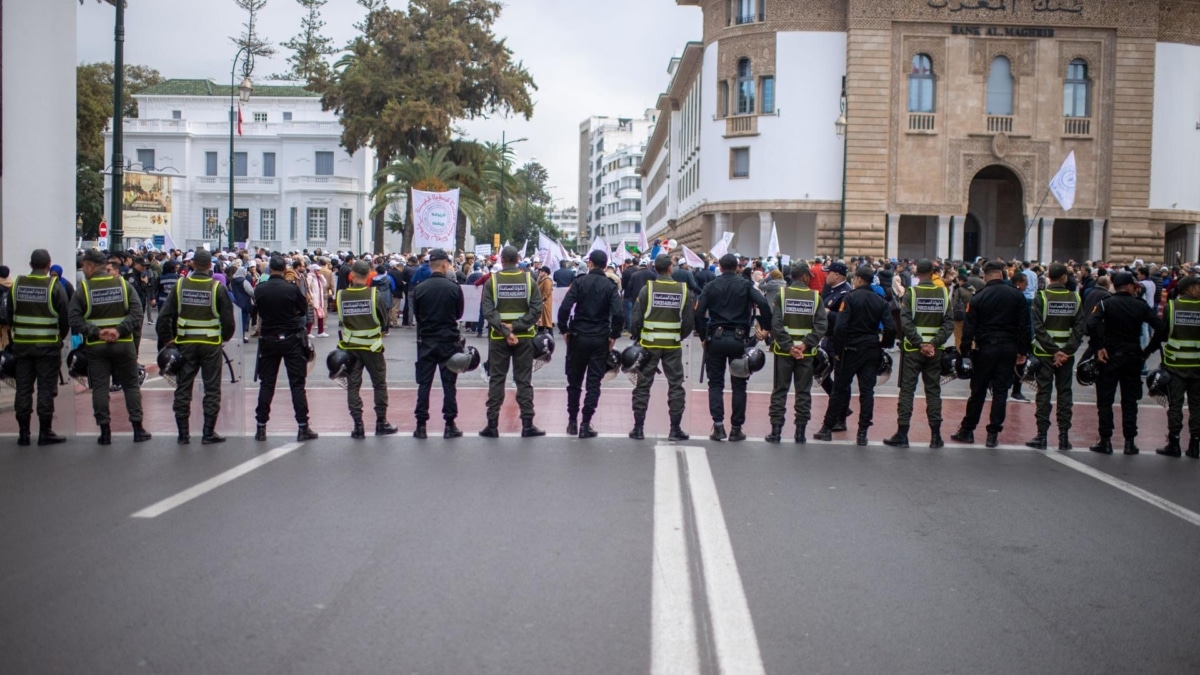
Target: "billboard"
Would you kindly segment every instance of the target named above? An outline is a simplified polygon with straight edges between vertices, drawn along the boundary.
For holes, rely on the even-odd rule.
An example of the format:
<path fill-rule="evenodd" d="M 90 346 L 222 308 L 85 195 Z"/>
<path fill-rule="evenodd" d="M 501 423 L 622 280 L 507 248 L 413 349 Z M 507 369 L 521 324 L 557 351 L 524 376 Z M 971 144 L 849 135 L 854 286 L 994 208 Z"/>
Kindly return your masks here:
<path fill-rule="evenodd" d="M 170 177 L 136 172 L 126 172 L 123 177 L 122 223 L 124 237 L 149 239 L 156 235 L 171 233 L 171 214 L 172 202 Z"/>

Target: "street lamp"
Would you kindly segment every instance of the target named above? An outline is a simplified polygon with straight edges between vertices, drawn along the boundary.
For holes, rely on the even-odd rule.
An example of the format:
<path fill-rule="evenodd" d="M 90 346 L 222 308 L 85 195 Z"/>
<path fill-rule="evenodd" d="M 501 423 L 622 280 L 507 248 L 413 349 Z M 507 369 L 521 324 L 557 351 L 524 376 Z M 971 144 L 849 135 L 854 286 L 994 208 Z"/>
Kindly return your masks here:
<path fill-rule="evenodd" d="M 838 137 L 843 139 L 843 173 L 839 241 L 839 260 L 844 259 L 845 231 L 846 203 L 847 168 L 848 162 L 847 152 L 848 146 L 848 136 L 847 132 L 848 122 L 846 113 L 847 109 L 846 76 L 843 76 L 840 100 L 840 114 L 835 123 L 835 130 Z"/>
<path fill-rule="evenodd" d="M 357 222 L 358 236 L 358 249 L 360 253 L 363 252 L 363 233 L 364 225 L 363 221 L 360 217 Z"/>
<path fill-rule="evenodd" d="M 233 250 L 232 234 L 232 218 L 234 213 L 235 171 L 234 138 L 237 122 L 237 117 L 235 95 L 236 72 L 239 59 L 242 60 L 243 81 L 236 88 L 237 97 L 242 104 L 248 103 L 253 89 L 250 78 L 253 68 L 253 55 L 248 46 L 244 46 L 236 53 L 231 71 L 230 112 L 229 159 L 229 188 L 228 249 Z"/>
<path fill-rule="evenodd" d="M 500 213 L 500 229 L 506 232 L 507 218 L 507 212 L 505 186 L 505 182 L 508 164 L 507 155 L 507 146 L 526 141 L 529 139 L 524 137 L 511 141 L 506 141 L 506 132 L 502 131 L 500 179 L 500 199 L 499 208 L 502 209 Z"/>

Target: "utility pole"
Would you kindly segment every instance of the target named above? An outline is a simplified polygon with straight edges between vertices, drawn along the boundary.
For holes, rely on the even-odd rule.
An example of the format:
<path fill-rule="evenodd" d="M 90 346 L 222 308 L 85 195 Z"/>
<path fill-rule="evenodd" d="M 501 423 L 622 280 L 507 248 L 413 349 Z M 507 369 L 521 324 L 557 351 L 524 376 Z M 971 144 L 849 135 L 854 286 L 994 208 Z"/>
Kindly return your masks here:
<path fill-rule="evenodd" d="M 111 192 L 109 222 L 110 226 L 109 250 L 124 250 L 122 217 L 123 195 L 123 169 L 124 165 L 123 146 L 123 91 L 124 69 L 123 46 L 125 34 L 124 27 L 124 1 L 118 0 L 115 4 L 116 15 L 114 36 L 115 48 L 114 60 L 113 115 L 113 142 L 111 176 Z"/>

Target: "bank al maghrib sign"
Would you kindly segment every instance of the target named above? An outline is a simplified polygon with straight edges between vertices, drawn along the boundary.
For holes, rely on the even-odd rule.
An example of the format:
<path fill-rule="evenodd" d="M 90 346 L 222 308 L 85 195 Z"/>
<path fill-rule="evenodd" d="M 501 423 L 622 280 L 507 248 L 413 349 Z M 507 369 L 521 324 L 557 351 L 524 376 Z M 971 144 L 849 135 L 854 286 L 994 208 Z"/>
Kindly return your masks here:
<path fill-rule="evenodd" d="M 957 35 L 990 36 L 1005 37 L 1038 38 L 1052 38 L 1056 35 L 1053 28 L 1012 27 L 1006 26 L 986 26 L 952 25 L 950 34 Z"/>

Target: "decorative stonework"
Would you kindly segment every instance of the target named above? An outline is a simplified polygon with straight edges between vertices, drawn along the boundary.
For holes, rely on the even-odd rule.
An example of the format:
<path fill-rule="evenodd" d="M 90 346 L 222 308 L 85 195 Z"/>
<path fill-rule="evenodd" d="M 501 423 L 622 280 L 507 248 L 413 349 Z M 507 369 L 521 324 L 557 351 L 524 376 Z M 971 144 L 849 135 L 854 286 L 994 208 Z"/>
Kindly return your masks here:
<path fill-rule="evenodd" d="M 946 60 L 946 38 L 942 37 L 922 36 L 905 36 L 904 43 L 903 59 L 898 65 L 906 74 L 916 54 L 925 54 L 931 57 L 934 75 L 938 76 L 948 71 L 948 64 Z"/>
<path fill-rule="evenodd" d="M 1010 168 L 1022 182 L 1023 197 L 1026 204 L 1034 203 L 1041 198 L 1033 194 L 1042 185 L 1049 183 L 1050 143 L 1027 140 L 1008 140 L 1008 149 L 1002 159 L 998 159 L 992 152 L 992 140 L 984 137 L 949 141 L 948 169 L 945 186 L 948 202 L 966 207 L 970 184 L 977 173 L 988 166 L 996 164 Z"/>
<path fill-rule="evenodd" d="M 1070 61 L 1077 59 L 1083 59 L 1088 65 L 1088 76 L 1094 81 L 1101 75 L 1103 43 L 1097 41 L 1059 41 L 1059 62 L 1058 71 L 1064 78 Z"/>
<path fill-rule="evenodd" d="M 1200 46 L 1200 0 L 1159 0 L 1159 29 L 1157 37 L 1159 41 L 1187 44 Z"/>
<path fill-rule="evenodd" d="M 1115 27 L 1122 36 L 1139 37 L 1153 37 L 1159 33 L 1158 5 L 1151 0 L 993 0 L 985 4 L 974 0 L 849 0 L 847 23 L 850 28 L 886 29 L 893 22 L 949 23 L 967 25 L 1041 26 L 1052 27 Z M 1161 0 L 1163 5 L 1191 5 L 1195 0 Z"/>
<path fill-rule="evenodd" d="M 767 0 L 765 21 L 739 25 L 735 23 L 728 23 L 730 0 L 707 0 L 704 4 L 704 42 L 706 46 L 716 40 L 732 36 L 767 33 L 803 31 L 842 32 L 847 31 L 846 14 L 847 0 Z"/>
<path fill-rule="evenodd" d="M 1000 160 L 1004 159 L 1009 149 L 1009 137 L 1007 133 L 1001 132 L 992 137 L 991 150 L 994 157 Z"/>
<path fill-rule="evenodd" d="M 776 33 L 763 33 L 730 37 L 722 37 L 718 43 L 718 80 L 737 82 L 737 64 L 743 58 L 751 59 L 753 76 L 756 80 L 762 76 L 775 76 Z M 730 91 L 735 90 L 731 84 Z"/>
<path fill-rule="evenodd" d="M 1036 65 L 1036 40 L 995 39 L 973 39 L 969 41 L 971 58 L 971 73 L 977 75 L 987 75 L 993 61 L 997 56 L 1005 56 L 1012 66 L 1012 74 L 1017 77 L 1033 76 Z"/>

